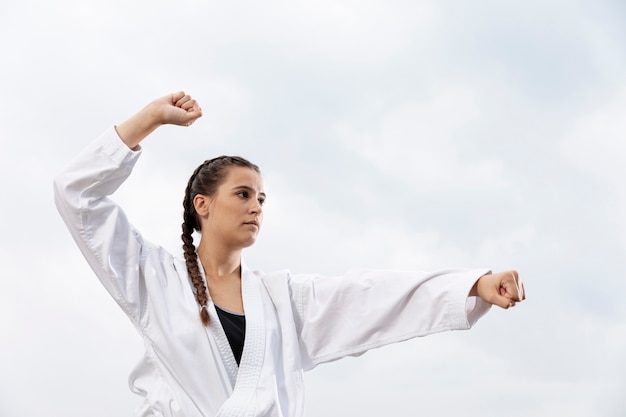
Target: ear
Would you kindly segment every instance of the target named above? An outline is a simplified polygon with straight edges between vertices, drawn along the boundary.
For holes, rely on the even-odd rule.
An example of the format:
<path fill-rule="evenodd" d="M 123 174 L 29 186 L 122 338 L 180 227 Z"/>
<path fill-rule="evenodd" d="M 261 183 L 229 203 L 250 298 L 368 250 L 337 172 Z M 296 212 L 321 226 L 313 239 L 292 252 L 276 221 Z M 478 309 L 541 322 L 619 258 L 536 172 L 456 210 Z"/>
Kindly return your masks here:
<path fill-rule="evenodd" d="M 210 198 L 205 195 L 197 194 L 193 200 L 194 207 L 197 213 L 200 217 L 204 217 L 208 216 L 209 212 L 210 204 Z"/>

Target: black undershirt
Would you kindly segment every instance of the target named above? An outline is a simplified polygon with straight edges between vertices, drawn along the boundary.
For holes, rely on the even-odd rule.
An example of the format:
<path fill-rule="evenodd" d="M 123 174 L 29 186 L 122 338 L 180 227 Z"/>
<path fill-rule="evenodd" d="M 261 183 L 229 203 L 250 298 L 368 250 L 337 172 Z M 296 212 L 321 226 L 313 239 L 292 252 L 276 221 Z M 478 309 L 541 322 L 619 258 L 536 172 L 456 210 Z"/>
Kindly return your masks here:
<path fill-rule="evenodd" d="M 238 365 L 240 364 L 245 338 L 245 315 L 231 312 L 224 309 L 215 304 L 215 307 L 222 326 L 232 350 L 234 356 Z"/>

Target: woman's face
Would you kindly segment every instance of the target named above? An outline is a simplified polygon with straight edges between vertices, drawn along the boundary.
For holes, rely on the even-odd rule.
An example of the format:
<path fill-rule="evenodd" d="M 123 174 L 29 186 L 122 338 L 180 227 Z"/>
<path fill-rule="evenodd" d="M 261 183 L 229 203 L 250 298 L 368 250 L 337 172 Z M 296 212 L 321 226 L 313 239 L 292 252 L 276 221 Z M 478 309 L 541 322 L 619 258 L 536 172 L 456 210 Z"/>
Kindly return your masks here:
<path fill-rule="evenodd" d="M 202 235 L 208 234 L 211 239 L 215 238 L 228 247 L 235 249 L 247 247 L 254 243 L 260 230 L 263 218 L 262 206 L 266 197 L 263 188 L 263 183 L 260 174 L 250 168 L 234 166 L 229 168 L 225 181 L 220 185 L 215 195 L 208 198 L 208 203 L 206 216 L 200 213 L 202 220 Z"/>

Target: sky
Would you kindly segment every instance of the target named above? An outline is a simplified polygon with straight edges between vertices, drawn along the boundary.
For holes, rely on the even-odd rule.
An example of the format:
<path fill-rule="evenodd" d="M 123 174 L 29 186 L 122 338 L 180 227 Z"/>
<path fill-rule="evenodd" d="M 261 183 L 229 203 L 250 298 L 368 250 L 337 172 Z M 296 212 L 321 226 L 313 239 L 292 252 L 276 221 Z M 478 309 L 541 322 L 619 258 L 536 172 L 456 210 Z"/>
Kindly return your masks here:
<path fill-rule="evenodd" d="M 82 148 L 110 126 L 121 122 L 153 99 L 181 89 L 198 99 L 205 115 L 190 128 L 163 127 L 146 140 L 136 170 L 115 196 L 144 237 L 179 255 L 183 190 L 192 170 L 205 159 L 226 153 L 244 156 L 261 166 L 268 196 L 261 237 L 243 256 L 252 269 L 339 274 L 353 267 L 431 270 L 454 266 L 519 270 L 529 297 L 510 311 L 493 308 L 472 330 L 427 336 L 324 365 L 306 374 L 308 416 L 350 416 L 411 415 L 623 417 L 626 407 L 626 257 L 626 25 L 626 5 L 620 1 L 407 1 L 393 0 L 241 1 L 157 0 L 61 1 L 24 0 L 0 4 L 0 147 L 0 265 L 0 415 L 4 417 L 57 416 L 131 416 L 139 401 L 127 388 L 127 375 L 143 353 L 140 337 L 88 268 L 57 213 L 52 200 L 52 178 Z"/>

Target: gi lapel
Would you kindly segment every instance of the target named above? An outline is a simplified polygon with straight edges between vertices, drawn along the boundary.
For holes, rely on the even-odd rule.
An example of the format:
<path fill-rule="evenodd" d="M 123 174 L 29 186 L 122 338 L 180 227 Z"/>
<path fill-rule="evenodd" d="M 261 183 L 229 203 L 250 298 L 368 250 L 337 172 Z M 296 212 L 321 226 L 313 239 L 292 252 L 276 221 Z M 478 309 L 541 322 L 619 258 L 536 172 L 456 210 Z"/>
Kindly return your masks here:
<path fill-rule="evenodd" d="M 253 414 L 257 387 L 264 361 L 266 340 L 265 320 L 261 294 L 262 284 L 257 276 L 247 268 L 242 259 L 242 293 L 246 322 L 246 326 L 244 347 L 240 365 L 236 378 L 235 388 L 232 395 L 221 408 L 216 417 L 241 417 Z M 226 345 L 230 349 L 227 340 Z"/>

